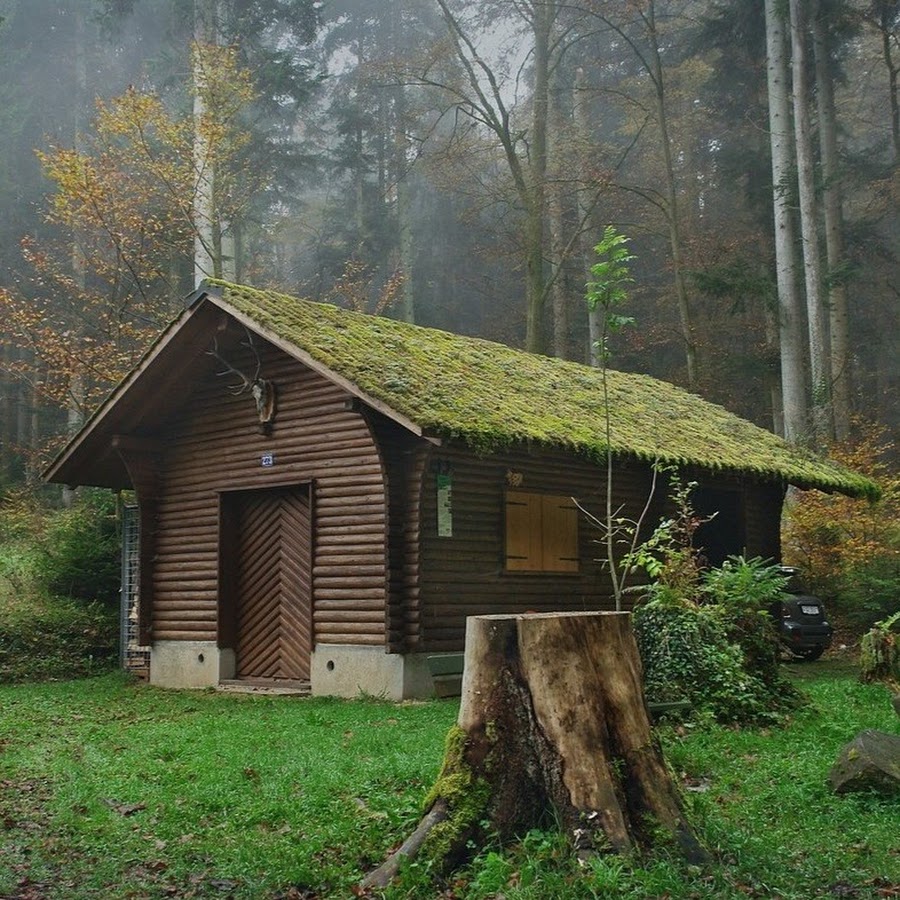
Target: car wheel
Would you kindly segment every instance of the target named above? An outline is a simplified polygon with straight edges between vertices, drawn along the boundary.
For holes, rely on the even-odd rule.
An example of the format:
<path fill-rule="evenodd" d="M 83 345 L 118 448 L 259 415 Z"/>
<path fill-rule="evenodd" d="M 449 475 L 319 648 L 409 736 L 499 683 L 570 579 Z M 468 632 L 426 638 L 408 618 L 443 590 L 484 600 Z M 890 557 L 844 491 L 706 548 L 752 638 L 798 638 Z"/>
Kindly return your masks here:
<path fill-rule="evenodd" d="M 803 659 L 809 661 L 814 661 L 820 658 L 824 651 L 825 647 L 814 647 L 799 651 L 798 656 Z"/>

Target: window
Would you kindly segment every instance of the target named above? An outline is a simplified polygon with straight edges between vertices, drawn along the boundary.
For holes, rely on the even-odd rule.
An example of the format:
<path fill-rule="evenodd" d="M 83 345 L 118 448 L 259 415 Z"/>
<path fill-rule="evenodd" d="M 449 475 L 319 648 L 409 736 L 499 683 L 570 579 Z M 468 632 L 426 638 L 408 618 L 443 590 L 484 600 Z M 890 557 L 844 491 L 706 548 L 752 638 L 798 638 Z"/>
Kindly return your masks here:
<path fill-rule="evenodd" d="M 526 572 L 579 572 L 578 546 L 578 511 L 571 497 L 510 490 L 506 494 L 506 570 Z"/>

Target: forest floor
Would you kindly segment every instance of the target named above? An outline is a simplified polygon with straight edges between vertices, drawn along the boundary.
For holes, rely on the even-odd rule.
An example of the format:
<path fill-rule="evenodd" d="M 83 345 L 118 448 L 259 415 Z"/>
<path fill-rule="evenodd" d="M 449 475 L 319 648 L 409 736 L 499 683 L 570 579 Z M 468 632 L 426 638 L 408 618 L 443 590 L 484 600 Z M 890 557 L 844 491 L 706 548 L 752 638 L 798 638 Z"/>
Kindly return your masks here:
<path fill-rule="evenodd" d="M 84 898 L 351 898 L 357 880 L 411 830 L 442 758 L 444 736 L 457 715 L 455 701 L 392 704 L 368 696 L 352 701 L 161 691 L 115 673 L 81 680 L 0 685 L 0 898 L 7 900 L 80 900 Z M 837 654 L 816 663 L 790 664 L 786 671 L 810 700 L 781 727 L 739 729 L 708 724 L 684 724 L 660 728 L 668 759 L 684 788 L 690 815 L 718 862 L 702 871 L 673 858 L 644 859 L 603 856 L 581 867 L 555 831 L 532 832 L 513 848 L 481 847 L 471 865 L 440 884 L 423 868 L 411 867 L 385 897 L 532 900 L 595 898 L 900 898 L 900 800 L 868 795 L 834 796 L 826 776 L 841 746 L 866 727 L 900 734 L 900 725 L 883 686 L 859 684 L 851 658 Z"/>

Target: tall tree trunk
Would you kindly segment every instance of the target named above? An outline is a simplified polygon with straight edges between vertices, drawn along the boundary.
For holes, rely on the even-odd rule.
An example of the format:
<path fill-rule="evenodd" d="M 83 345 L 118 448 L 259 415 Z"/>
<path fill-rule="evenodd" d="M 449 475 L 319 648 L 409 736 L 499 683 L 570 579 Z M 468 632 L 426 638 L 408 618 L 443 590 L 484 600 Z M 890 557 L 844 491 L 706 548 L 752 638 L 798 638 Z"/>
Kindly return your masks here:
<path fill-rule="evenodd" d="M 830 380 L 827 325 L 822 297 L 822 271 L 818 237 L 815 177 L 809 105 L 810 92 L 808 88 L 806 43 L 807 33 L 807 0 L 790 0 L 794 124 L 806 302 L 812 400 L 812 428 L 815 445 L 821 447 L 834 436 L 830 408 Z"/>
<path fill-rule="evenodd" d="M 13 448 L 15 443 L 15 424 L 18 389 L 17 380 L 13 374 L 16 351 L 3 333 L 0 331 L 0 482 L 7 484 L 13 480 L 15 465 L 15 453 Z"/>
<path fill-rule="evenodd" d="M 774 232 L 778 299 L 778 322 L 782 387 L 784 436 L 789 442 L 798 443 L 804 439 L 807 427 L 805 356 L 803 338 L 804 313 L 798 287 L 798 267 L 796 234 L 790 200 L 793 172 L 792 131 L 786 30 L 785 21 L 779 13 L 779 0 L 765 0 L 769 121 L 773 191 Z"/>
<path fill-rule="evenodd" d="M 562 186 L 563 170 L 566 164 L 563 158 L 562 138 L 566 130 L 563 111 L 561 104 L 562 97 L 558 79 L 554 79 L 553 89 L 549 93 L 550 105 L 548 116 L 550 127 L 548 167 L 552 174 L 548 186 L 548 216 L 550 239 L 550 254 L 553 268 L 551 290 L 553 330 L 553 356 L 562 359 L 569 358 L 570 297 L 566 263 L 567 251 L 565 208 Z"/>
<path fill-rule="evenodd" d="M 399 175 L 396 189 L 397 197 L 398 236 L 400 265 L 403 279 L 399 311 L 401 320 L 411 323 L 415 322 L 414 268 L 415 262 L 412 217 L 412 190 L 409 173 L 405 171 Z M 397 155 L 406 162 L 406 136 L 399 127 L 397 138 L 398 146 Z"/>
<path fill-rule="evenodd" d="M 430 795 L 429 810 L 415 835 L 415 852 L 422 850 L 437 870 L 454 867 L 480 838 L 486 825 L 502 840 L 509 840 L 551 818 L 561 826 L 582 858 L 608 851 L 621 852 L 665 846 L 676 847 L 693 863 L 710 859 L 694 835 L 650 724 L 642 691 L 641 668 L 628 613 L 543 614 L 478 616 L 467 619 L 464 673 L 458 724 L 448 737 L 443 769 Z M 363 881 L 363 889 L 385 887 L 395 875 L 402 859 L 412 856 L 408 844 Z M 429 844 L 429 835 L 439 823 L 442 827 L 441 838 Z"/>
<path fill-rule="evenodd" d="M 216 271 L 215 194 L 215 176 L 211 149 L 204 125 L 207 112 L 204 96 L 207 80 L 206 66 L 208 62 L 202 49 L 216 42 L 217 31 L 215 19 L 216 0 L 194 0 L 194 44 L 192 58 L 193 80 L 193 107 L 194 129 L 193 158 L 195 174 L 195 191 L 193 204 L 194 252 L 194 281 L 197 288 L 204 278 L 222 274 Z"/>
<path fill-rule="evenodd" d="M 41 468 L 40 463 L 41 435 L 40 424 L 41 417 L 42 397 L 38 386 L 42 383 L 43 365 L 39 359 L 35 357 L 31 384 L 29 394 L 29 414 L 27 418 L 27 443 L 22 446 L 27 446 L 26 467 L 26 483 L 31 484 L 38 484 Z"/>
<path fill-rule="evenodd" d="M 577 67 L 575 75 L 573 93 L 573 118 L 575 127 L 579 164 L 578 178 L 582 184 L 577 191 L 578 218 L 582 228 L 579 238 L 585 285 L 592 280 L 591 269 L 595 261 L 594 250 L 598 229 L 592 227 L 594 219 L 586 185 L 590 182 L 588 149 L 591 145 L 591 124 L 589 120 L 587 104 L 587 86 L 583 68 Z M 587 311 L 588 337 L 587 360 L 592 367 L 600 367 L 601 359 L 597 348 L 602 334 L 602 307 L 598 304 L 592 308 L 586 304 Z M 600 123 L 594 122 L 594 127 L 599 129 Z"/>
<path fill-rule="evenodd" d="M 900 96 L 898 96 L 898 80 L 900 80 L 900 65 L 894 61 L 892 47 L 892 43 L 895 39 L 893 25 L 896 14 L 896 4 L 889 0 L 877 0 L 876 5 L 877 25 L 881 38 L 883 59 L 888 72 L 888 85 L 891 122 L 891 132 L 894 162 L 900 165 Z"/>
<path fill-rule="evenodd" d="M 84 127 L 83 114 L 87 100 L 87 70 L 84 9 L 79 3 L 73 8 L 74 22 L 74 80 L 76 92 L 74 106 L 73 133 L 76 152 L 83 153 L 85 149 L 83 134 Z M 87 389 L 85 373 L 75 361 L 69 376 L 67 419 L 67 432 L 73 436 L 84 422 Z M 78 303 L 85 295 L 87 280 L 87 262 L 84 245 L 84 230 L 76 224 L 73 229 L 71 255 L 73 282 Z M 62 504 L 68 508 L 74 504 L 77 488 L 67 485 L 62 488 Z M 73 336 L 75 342 L 80 344 L 85 334 L 79 327 Z"/>
<path fill-rule="evenodd" d="M 400 319 L 411 323 L 415 322 L 414 269 L 415 261 L 412 218 L 412 176 L 408 157 L 409 145 L 406 126 L 408 117 L 406 88 L 402 83 L 394 86 L 394 176 L 396 183 L 396 195 L 400 266 L 403 276 L 400 310 Z M 389 8 L 391 19 L 391 42 L 396 56 L 402 52 L 403 32 L 403 16 L 400 4 L 391 4 Z"/>
<path fill-rule="evenodd" d="M 656 0 L 650 0 L 645 18 L 651 42 L 652 62 L 652 78 L 654 85 L 656 109 L 663 155 L 666 183 L 667 209 L 666 213 L 681 334 L 684 346 L 688 387 L 695 387 L 698 373 L 697 350 L 690 302 L 685 278 L 677 186 L 668 121 L 664 75 L 656 22 Z"/>
<path fill-rule="evenodd" d="M 73 10 L 75 35 L 74 70 L 76 94 L 74 105 L 74 119 L 73 123 L 74 145 L 77 152 L 84 152 L 83 123 L 83 114 L 87 100 L 87 69 L 85 35 L 85 12 L 81 5 L 76 4 Z M 81 426 L 84 420 L 84 410 L 86 389 L 84 372 L 75 368 L 70 379 L 67 424 L 69 433 L 74 434 Z M 86 288 L 87 261 L 85 256 L 83 229 L 76 225 L 73 230 L 72 241 L 72 267 L 74 287 L 77 295 L 83 296 Z M 83 334 L 79 331 L 75 336 L 76 343 L 82 339 Z"/>
<path fill-rule="evenodd" d="M 531 352 L 540 353 L 544 351 L 544 306 L 546 294 L 544 271 L 544 239 L 549 101 L 550 40 L 556 13 L 555 2 L 535 2 L 531 8 L 534 43 L 534 84 L 532 126 L 532 137 L 528 178 L 529 195 L 526 204 L 526 235 L 527 257 L 526 262 L 527 278 L 526 349 Z"/>
<path fill-rule="evenodd" d="M 827 304 L 829 313 L 831 394 L 835 438 L 845 440 L 850 433 L 851 395 L 848 298 L 843 269 L 845 262 L 843 207 L 840 167 L 837 142 L 837 127 L 833 83 L 830 68 L 829 37 L 821 6 L 812 21 L 817 92 L 817 102 L 826 254 L 828 270 Z"/>

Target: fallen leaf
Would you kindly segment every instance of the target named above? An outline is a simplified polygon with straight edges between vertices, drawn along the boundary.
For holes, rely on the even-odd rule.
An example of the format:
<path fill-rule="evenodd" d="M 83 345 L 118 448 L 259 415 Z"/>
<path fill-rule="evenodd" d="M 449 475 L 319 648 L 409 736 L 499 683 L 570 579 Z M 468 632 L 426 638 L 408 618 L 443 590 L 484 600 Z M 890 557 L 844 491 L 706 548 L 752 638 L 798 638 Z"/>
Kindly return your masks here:
<path fill-rule="evenodd" d="M 127 804 L 116 801 L 108 798 L 104 798 L 103 803 L 116 812 L 125 817 L 131 816 L 147 808 L 145 803 Z"/>

